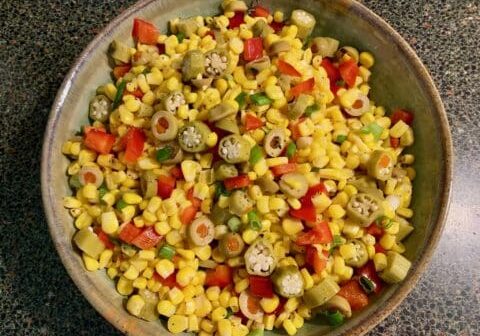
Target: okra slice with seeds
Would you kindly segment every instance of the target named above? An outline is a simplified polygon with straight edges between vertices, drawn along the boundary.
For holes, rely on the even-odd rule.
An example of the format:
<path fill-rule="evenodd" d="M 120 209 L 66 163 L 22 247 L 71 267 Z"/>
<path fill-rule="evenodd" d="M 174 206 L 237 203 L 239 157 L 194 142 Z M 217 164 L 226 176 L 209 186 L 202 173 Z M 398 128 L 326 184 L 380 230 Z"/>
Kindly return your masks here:
<path fill-rule="evenodd" d="M 356 239 L 352 239 L 349 243 L 353 245 L 355 252 L 353 257 L 345 259 L 345 263 L 349 266 L 356 267 L 361 267 L 367 263 L 368 259 L 368 254 L 366 246 L 362 241 Z"/>
<path fill-rule="evenodd" d="M 241 216 L 247 213 L 251 210 L 253 206 L 253 202 L 244 191 L 240 190 L 236 190 L 230 195 L 229 200 L 229 211 L 233 214 L 239 216 Z"/>
<path fill-rule="evenodd" d="M 247 250 L 245 254 L 245 266 L 248 273 L 252 275 L 268 276 L 274 272 L 277 262 L 273 251 L 273 247 L 269 241 L 265 239 L 261 238 L 253 243 Z"/>
<path fill-rule="evenodd" d="M 166 111 L 171 113 L 175 113 L 181 105 L 185 104 L 186 102 L 185 98 L 182 92 L 178 91 L 173 91 L 164 98 L 163 104 Z"/>
<path fill-rule="evenodd" d="M 198 121 L 188 122 L 182 127 L 178 133 L 178 141 L 181 148 L 186 151 L 191 153 L 195 153 L 203 151 L 207 149 L 206 140 L 208 136 L 211 132 L 209 128 L 205 123 Z"/>
<path fill-rule="evenodd" d="M 227 69 L 229 60 L 228 52 L 223 49 L 215 49 L 206 53 L 204 62 L 205 72 L 205 77 L 211 77 L 218 78 L 224 75 Z"/>
<path fill-rule="evenodd" d="M 383 214 L 383 208 L 379 199 L 374 196 L 370 194 L 363 193 L 359 193 L 352 196 L 348 202 L 346 211 L 348 217 L 354 221 L 359 222 L 360 226 L 364 227 L 369 226 L 372 222 Z"/>
<path fill-rule="evenodd" d="M 292 265 L 287 265 L 289 266 L 277 267 L 271 278 L 274 286 L 275 292 L 282 296 L 286 298 L 299 297 L 303 295 L 305 286 L 303 278 L 300 272 L 296 266 Z"/>
<path fill-rule="evenodd" d="M 89 105 L 89 116 L 92 120 L 97 121 L 104 122 L 108 120 L 111 109 L 111 101 L 104 95 L 96 95 L 91 101 Z"/>
<path fill-rule="evenodd" d="M 183 60 L 181 69 L 182 73 L 182 77 L 184 81 L 189 81 L 193 79 L 197 78 L 203 74 L 205 70 L 205 55 L 199 50 L 191 50 L 186 53 Z"/>
<path fill-rule="evenodd" d="M 238 163 L 245 162 L 249 160 L 250 150 L 250 143 L 245 139 L 241 136 L 236 134 L 232 134 L 223 138 L 220 142 L 218 150 L 219 156 L 224 160 L 229 163 L 233 164 Z"/>
<path fill-rule="evenodd" d="M 369 175 L 381 181 L 385 181 L 389 179 L 392 175 L 393 168 L 394 164 L 394 160 L 392 156 L 388 151 L 377 150 L 372 153 L 369 162 L 368 160 L 367 170 Z"/>

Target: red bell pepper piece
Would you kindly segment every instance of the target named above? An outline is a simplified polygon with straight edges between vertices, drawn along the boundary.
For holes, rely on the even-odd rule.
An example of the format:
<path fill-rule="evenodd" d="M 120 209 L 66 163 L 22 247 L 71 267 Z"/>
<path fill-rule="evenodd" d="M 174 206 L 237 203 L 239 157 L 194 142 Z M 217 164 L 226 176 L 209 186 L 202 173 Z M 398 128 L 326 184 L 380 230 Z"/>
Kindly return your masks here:
<path fill-rule="evenodd" d="M 357 280 L 349 280 L 346 284 L 342 286 L 340 290 L 337 294 L 345 298 L 350 304 L 352 310 L 360 310 L 366 306 L 367 306 L 369 301 L 367 296 L 364 292 Z"/>
<path fill-rule="evenodd" d="M 133 224 L 133 223 L 129 222 L 121 225 L 119 229 L 119 233 L 118 235 L 119 239 L 129 244 L 138 236 L 142 233 L 142 229 L 137 227 Z"/>
<path fill-rule="evenodd" d="M 231 190 L 243 188 L 249 185 L 250 185 L 251 182 L 248 176 L 249 175 L 239 175 L 239 176 L 228 178 L 224 180 L 224 184 L 226 189 L 229 191 Z"/>
<path fill-rule="evenodd" d="M 141 90 L 142 89 L 137 88 L 137 89 L 132 92 L 131 92 L 127 90 L 124 91 L 123 96 L 128 95 L 132 95 L 139 99 L 143 98 L 144 94 Z"/>
<path fill-rule="evenodd" d="M 236 11 L 233 17 L 229 19 L 229 24 L 228 28 L 231 29 L 232 29 L 239 27 L 243 22 L 244 24 L 244 19 L 245 13 L 241 11 Z"/>
<path fill-rule="evenodd" d="M 304 206 L 306 207 L 302 207 L 299 209 L 290 209 L 289 213 L 292 217 L 303 220 L 309 222 L 315 222 L 316 220 L 316 211 L 314 207 L 312 206 Z"/>
<path fill-rule="evenodd" d="M 199 208 L 200 208 L 202 201 L 199 199 L 193 196 L 193 190 L 194 192 L 193 187 L 187 191 L 187 196 L 186 194 L 187 199 L 191 202 L 194 207 L 198 209 Z"/>
<path fill-rule="evenodd" d="M 310 230 L 299 234 L 296 241 L 296 244 L 301 245 L 320 244 L 324 244 L 329 243 L 333 241 L 333 237 L 327 222 L 323 221 L 318 223 Z"/>
<path fill-rule="evenodd" d="M 272 298 L 274 294 L 273 289 L 273 285 L 270 279 L 271 278 L 266 277 L 251 275 L 249 277 L 249 285 L 250 293 L 255 296 L 261 297 Z"/>
<path fill-rule="evenodd" d="M 319 254 L 317 248 L 311 245 L 307 245 L 306 248 L 305 256 L 305 260 L 306 264 L 313 268 L 313 269 L 316 274 L 320 274 L 325 268 L 327 264 L 328 260 L 328 252 L 326 251 L 322 251 L 322 255 Z"/>
<path fill-rule="evenodd" d="M 330 85 L 330 89 L 335 95 L 338 90 L 340 88 L 338 87 L 337 82 L 342 78 L 338 69 L 328 58 L 323 58 L 322 61 L 321 65 L 325 70 L 329 79 Z"/>
<path fill-rule="evenodd" d="M 263 53 L 263 39 L 260 37 L 256 37 L 245 40 L 244 45 L 244 52 L 243 57 L 245 61 L 252 61 L 262 57 Z"/>
<path fill-rule="evenodd" d="M 398 148 L 400 144 L 400 139 L 398 138 L 390 137 L 390 146 L 395 149 L 396 148 Z"/>
<path fill-rule="evenodd" d="M 390 116 L 392 126 L 396 124 L 397 122 L 401 120 L 405 122 L 406 124 L 410 125 L 412 124 L 414 119 L 414 115 L 412 113 L 402 109 L 397 109 L 392 113 L 391 118 Z"/>
<path fill-rule="evenodd" d="M 305 120 L 305 118 L 300 118 L 298 121 L 298 122 L 290 124 L 289 128 L 291 132 L 291 136 L 293 140 L 298 140 L 301 136 L 301 134 L 299 128 L 299 124 Z"/>
<path fill-rule="evenodd" d="M 248 131 L 256 129 L 261 127 L 264 125 L 263 121 L 259 118 L 250 113 L 247 113 L 245 116 L 245 129 Z"/>
<path fill-rule="evenodd" d="M 157 48 L 159 55 L 165 54 L 166 50 L 165 45 L 164 43 L 157 43 Z"/>
<path fill-rule="evenodd" d="M 206 32 L 205 35 L 206 36 L 208 35 L 212 37 L 213 40 L 217 39 L 215 37 L 215 32 L 212 30 L 210 30 Z"/>
<path fill-rule="evenodd" d="M 355 85 L 356 77 L 358 76 L 359 70 L 357 63 L 352 59 L 350 59 L 340 64 L 338 69 L 342 78 L 349 87 L 353 87 Z"/>
<path fill-rule="evenodd" d="M 371 235 L 377 238 L 381 237 L 382 236 L 384 232 L 383 229 L 376 225 L 375 222 L 366 228 L 366 232 Z"/>
<path fill-rule="evenodd" d="M 176 280 L 176 272 L 172 273 L 171 275 L 166 278 L 161 277 L 157 272 L 154 272 L 153 277 L 154 280 L 159 282 L 164 286 L 171 288 L 176 287 L 180 289 L 183 287 L 179 285 Z"/>
<path fill-rule="evenodd" d="M 289 173 L 296 171 L 297 167 L 297 164 L 295 163 L 286 163 L 288 164 L 283 164 L 271 167 L 272 174 L 276 177 Z"/>
<path fill-rule="evenodd" d="M 133 127 L 128 130 L 128 131 L 122 140 L 122 142 L 125 141 L 125 154 L 124 158 L 127 163 L 135 163 L 143 152 L 144 145 L 146 137 L 142 129 L 137 128 Z"/>
<path fill-rule="evenodd" d="M 374 246 L 375 250 L 375 253 L 385 253 L 386 250 L 378 243 L 377 242 Z"/>
<path fill-rule="evenodd" d="M 269 10 L 266 8 L 259 5 L 258 5 L 254 8 L 252 17 L 265 17 L 265 18 L 269 16 L 270 14 Z"/>
<path fill-rule="evenodd" d="M 157 195 L 161 197 L 162 199 L 166 199 L 170 197 L 175 187 L 176 182 L 175 178 L 168 176 L 164 175 L 160 175 L 158 178 L 157 183 Z"/>
<path fill-rule="evenodd" d="M 84 143 L 86 147 L 95 151 L 101 154 L 106 154 L 110 153 L 115 142 L 115 136 L 107 133 L 103 130 L 98 129 L 96 128 L 90 127 L 85 129 Z"/>
<path fill-rule="evenodd" d="M 175 166 L 171 168 L 170 171 L 169 171 L 172 176 L 173 177 L 178 180 L 184 179 L 183 173 L 179 167 L 177 166 Z"/>
<path fill-rule="evenodd" d="M 370 261 L 360 268 L 356 269 L 355 273 L 359 276 L 363 276 L 367 278 L 374 284 L 374 288 L 373 292 L 376 294 L 380 293 L 382 290 L 384 285 L 383 282 L 378 275 L 375 269 L 375 267 L 373 261 Z"/>
<path fill-rule="evenodd" d="M 122 77 L 130 71 L 131 67 L 131 65 L 129 64 L 124 64 L 120 65 L 114 66 L 113 73 L 114 78 L 118 80 L 118 79 Z"/>
<path fill-rule="evenodd" d="M 301 73 L 296 70 L 292 65 L 282 60 L 279 60 L 277 66 L 279 71 L 283 74 L 284 74 L 295 77 L 301 77 Z"/>
<path fill-rule="evenodd" d="M 159 33 L 156 27 L 152 23 L 142 20 L 138 18 L 135 18 L 134 21 L 132 33 L 132 37 L 141 43 L 146 44 L 155 45 L 157 44 L 157 40 Z"/>
<path fill-rule="evenodd" d="M 191 223 L 195 217 L 195 216 L 197 212 L 198 208 L 192 205 L 190 205 L 184 209 L 180 215 L 180 220 L 182 224 L 187 225 Z"/>
<path fill-rule="evenodd" d="M 272 29 L 273 29 L 275 33 L 277 33 L 281 31 L 285 25 L 285 23 L 283 22 L 277 22 L 273 21 L 269 24 Z"/>
<path fill-rule="evenodd" d="M 222 289 L 232 283 L 232 272 L 231 268 L 226 265 L 221 264 L 216 266 L 215 270 L 208 270 L 206 275 L 205 284 L 207 287 L 214 286 L 218 286 Z"/>
<path fill-rule="evenodd" d="M 300 83 L 290 89 L 289 93 L 291 97 L 297 97 L 301 94 L 310 92 L 314 89 L 315 81 L 313 77 Z"/>
<path fill-rule="evenodd" d="M 151 226 L 145 229 L 136 237 L 132 240 L 131 244 L 141 249 L 149 249 L 155 247 L 160 241 L 163 237 L 163 236 L 157 234 L 153 227 Z"/>
<path fill-rule="evenodd" d="M 327 193 L 327 191 L 323 183 L 319 183 L 309 188 L 306 194 L 302 197 L 300 201 L 303 207 L 304 206 L 313 206 L 312 200 L 317 194 L 322 193 Z"/>
<path fill-rule="evenodd" d="M 107 249 L 111 249 L 113 250 L 115 246 L 111 241 L 109 237 L 100 227 L 96 227 L 94 230 L 98 237 L 100 239 Z"/>

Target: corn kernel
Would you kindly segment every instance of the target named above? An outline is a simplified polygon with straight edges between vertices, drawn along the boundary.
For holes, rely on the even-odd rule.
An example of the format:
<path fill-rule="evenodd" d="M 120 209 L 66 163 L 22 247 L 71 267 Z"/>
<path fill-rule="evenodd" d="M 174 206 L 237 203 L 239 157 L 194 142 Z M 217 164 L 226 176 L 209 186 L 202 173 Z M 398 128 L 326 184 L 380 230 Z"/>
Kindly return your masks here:
<path fill-rule="evenodd" d="M 330 217 L 334 219 L 338 219 L 344 217 L 346 213 L 346 211 L 338 204 L 332 204 L 327 210 L 327 212 Z"/>
<path fill-rule="evenodd" d="M 292 336 L 296 334 L 297 333 L 297 329 L 291 320 L 287 319 L 286 318 L 283 322 L 283 327 L 288 334 L 288 335 Z"/>
<path fill-rule="evenodd" d="M 300 271 L 305 284 L 305 289 L 309 289 L 314 286 L 314 281 L 312 277 L 308 271 L 308 270 L 304 268 Z"/>
<path fill-rule="evenodd" d="M 165 279 L 173 273 L 175 269 L 174 263 L 167 259 L 162 259 L 155 265 L 155 269 L 160 276 Z"/>
<path fill-rule="evenodd" d="M 185 286 L 189 284 L 193 279 L 195 276 L 195 270 L 191 267 L 186 267 L 179 270 L 176 276 L 176 280 L 179 285 L 181 286 Z"/>
<path fill-rule="evenodd" d="M 127 269 L 123 275 L 126 279 L 134 281 L 139 275 L 139 271 L 132 265 L 130 265 L 128 269 Z"/>
<path fill-rule="evenodd" d="M 110 234 L 112 234 L 116 232 L 119 226 L 119 224 L 118 220 L 114 211 L 108 211 L 110 212 L 105 212 L 101 214 L 101 223 L 102 229 L 105 233 Z"/>
<path fill-rule="evenodd" d="M 399 120 L 390 130 L 390 136 L 394 138 L 400 138 L 403 134 L 409 130 L 409 126 L 403 120 Z"/>
<path fill-rule="evenodd" d="M 168 319 L 167 326 L 168 330 L 172 333 L 180 333 L 185 331 L 188 327 L 188 319 L 186 316 L 178 315 L 173 315 Z"/>
<path fill-rule="evenodd" d="M 245 229 L 242 234 L 242 239 L 246 242 L 244 243 L 250 244 L 258 237 L 259 233 L 260 232 L 250 229 Z"/>
<path fill-rule="evenodd" d="M 303 225 L 301 221 L 301 220 L 289 218 L 285 218 L 282 222 L 282 227 L 286 234 L 292 236 L 296 235 L 297 234 L 303 230 Z"/>
<path fill-rule="evenodd" d="M 172 287 L 168 292 L 168 297 L 172 304 L 177 305 L 181 303 L 184 299 L 184 295 L 182 291 L 176 287 Z"/>
<path fill-rule="evenodd" d="M 167 300 L 160 300 L 157 306 L 157 310 L 159 314 L 164 316 L 169 317 L 175 314 L 176 310 L 176 309 L 175 305 L 171 302 Z"/>
<path fill-rule="evenodd" d="M 395 236 L 387 233 L 383 235 L 380 240 L 379 243 L 384 249 L 389 250 L 392 248 L 395 243 Z"/>
<path fill-rule="evenodd" d="M 99 269 L 99 262 L 95 259 L 91 257 L 84 253 L 83 252 L 82 257 L 83 261 L 86 269 L 89 271 L 95 271 Z"/>
<path fill-rule="evenodd" d="M 260 305 L 265 312 L 266 313 L 270 313 L 274 312 L 277 308 L 279 304 L 280 301 L 278 296 L 275 295 L 271 298 L 267 298 L 265 297 L 260 300 Z"/>
<path fill-rule="evenodd" d="M 125 296 L 130 295 L 133 291 L 133 282 L 130 280 L 129 280 L 122 276 L 123 277 L 120 277 L 117 283 L 117 290 L 119 293 L 120 294 Z"/>
<path fill-rule="evenodd" d="M 128 299 L 126 307 L 128 312 L 133 315 L 135 316 L 139 316 L 142 310 L 145 305 L 145 300 L 139 295 L 133 295 Z"/>
<path fill-rule="evenodd" d="M 235 286 L 235 291 L 236 293 L 240 293 L 246 290 L 249 286 L 249 280 L 247 279 L 242 279 L 242 280 L 236 283 Z"/>
<path fill-rule="evenodd" d="M 223 307 L 218 307 L 213 310 L 211 315 L 212 321 L 219 321 L 226 318 L 227 314 L 227 310 Z"/>

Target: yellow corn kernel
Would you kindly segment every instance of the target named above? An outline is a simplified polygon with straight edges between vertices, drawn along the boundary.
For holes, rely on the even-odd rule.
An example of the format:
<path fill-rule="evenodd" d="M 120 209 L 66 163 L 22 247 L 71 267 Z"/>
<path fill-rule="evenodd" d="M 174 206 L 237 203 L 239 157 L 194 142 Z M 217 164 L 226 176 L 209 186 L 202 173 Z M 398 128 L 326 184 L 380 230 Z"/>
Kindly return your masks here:
<path fill-rule="evenodd" d="M 195 270 L 191 267 L 186 267 L 179 270 L 176 276 L 176 280 L 179 285 L 181 286 L 185 286 L 189 284 L 193 279 L 195 276 Z"/>
<path fill-rule="evenodd" d="M 345 216 L 346 212 L 339 204 L 332 204 L 327 210 L 328 215 L 332 218 L 335 219 L 339 219 Z"/>
<path fill-rule="evenodd" d="M 258 162 L 254 164 L 253 169 L 255 173 L 259 176 L 263 176 L 268 171 L 268 167 L 267 162 L 266 160 L 262 158 Z"/>
<path fill-rule="evenodd" d="M 385 228 L 385 232 L 386 232 L 392 235 L 396 235 L 399 231 L 400 226 L 398 222 L 392 222 L 388 228 Z"/>
<path fill-rule="evenodd" d="M 394 235 L 392 235 L 387 233 L 383 235 L 380 240 L 379 243 L 384 249 L 389 250 L 392 248 L 395 243 L 396 240 Z"/>
<path fill-rule="evenodd" d="M 168 198 L 170 199 L 167 199 L 162 202 L 162 206 L 163 210 L 167 216 L 172 216 L 178 213 L 178 207 L 174 199 L 172 198 Z"/>
<path fill-rule="evenodd" d="M 229 307 L 229 301 L 231 297 L 231 296 L 230 292 L 226 291 L 222 291 L 219 296 L 218 299 L 219 302 L 222 307 L 227 308 Z M 211 286 L 210 288 L 212 288 Z"/>
<path fill-rule="evenodd" d="M 133 287 L 139 289 L 145 289 L 147 285 L 147 279 L 144 277 L 137 277 L 133 282 Z"/>
<path fill-rule="evenodd" d="M 188 321 L 189 323 L 187 316 L 179 315 L 173 315 L 168 319 L 167 326 L 167 327 L 170 332 L 175 334 L 178 333 L 184 332 L 188 327 Z"/>
<path fill-rule="evenodd" d="M 107 269 L 107 274 L 109 278 L 113 280 L 118 274 L 118 272 L 116 268 L 111 267 Z"/>
<path fill-rule="evenodd" d="M 275 158 L 270 158 L 266 159 L 266 163 L 268 167 L 271 167 L 286 164 L 288 163 L 288 157 L 277 157 Z"/>
<path fill-rule="evenodd" d="M 116 232 L 119 226 L 119 224 L 118 220 L 114 211 L 108 211 L 110 212 L 105 212 L 101 214 L 101 223 L 102 229 L 105 233 L 110 234 L 112 234 Z"/>
<path fill-rule="evenodd" d="M 161 222 L 156 222 L 154 225 L 155 232 L 163 236 L 168 234 L 171 230 L 171 228 L 167 222 L 163 221 Z"/>
<path fill-rule="evenodd" d="M 195 247 L 193 250 L 195 254 L 199 259 L 204 261 L 209 259 L 211 257 L 212 251 L 210 246 L 208 245 L 201 247 Z"/>
<path fill-rule="evenodd" d="M 335 274 L 340 275 L 345 271 L 345 262 L 343 258 L 339 256 L 335 256 L 333 262 L 333 270 Z"/>
<path fill-rule="evenodd" d="M 280 301 L 278 296 L 276 295 L 275 295 L 271 298 L 267 298 L 265 297 L 260 300 L 260 305 L 265 312 L 266 313 L 270 313 L 274 312 L 277 308 L 279 304 Z"/>
<path fill-rule="evenodd" d="M 301 220 L 289 218 L 285 218 L 282 222 L 282 227 L 286 234 L 292 236 L 293 236 L 297 234 L 303 230 L 303 225 Z"/>
<path fill-rule="evenodd" d="M 72 197 L 68 196 L 70 197 L 64 197 L 63 202 L 63 206 L 68 209 L 76 209 L 81 207 L 82 205 L 82 203 L 78 200 L 76 198 Z"/>
<path fill-rule="evenodd" d="M 257 204 L 256 205 L 259 212 L 263 214 L 266 214 L 270 212 L 269 203 L 269 197 L 265 195 L 261 195 L 257 200 Z"/>
<path fill-rule="evenodd" d="M 367 69 L 373 66 L 375 62 L 373 55 L 369 52 L 361 52 L 359 56 L 359 60 L 360 64 L 367 68 Z"/>
<path fill-rule="evenodd" d="M 250 229 L 245 229 L 242 234 L 242 239 L 246 242 L 244 243 L 250 244 L 258 237 L 259 233 L 260 232 Z"/>
<path fill-rule="evenodd" d="M 268 314 L 270 315 L 265 315 L 263 321 L 264 326 L 265 330 L 273 330 L 274 326 L 275 319 L 275 315 L 273 314 Z"/>
<path fill-rule="evenodd" d="M 157 306 L 157 310 L 159 314 L 164 316 L 169 317 L 175 314 L 176 310 L 176 309 L 175 305 L 171 302 L 167 300 L 160 300 Z"/>
<path fill-rule="evenodd" d="M 181 303 L 184 299 L 184 295 L 182 291 L 176 287 L 172 287 L 168 292 L 168 297 L 172 304 L 177 305 Z"/>
<path fill-rule="evenodd" d="M 86 269 L 89 271 L 95 271 L 99 269 L 99 262 L 95 259 L 91 257 L 84 253 L 83 252 L 82 257 L 83 261 Z"/>
<path fill-rule="evenodd" d="M 213 310 L 211 315 L 212 321 L 219 321 L 226 318 L 227 314 L 227 310 L 223 307 L 218 307 Z"/>
<path fill-rule="evenodd" d="M 300 302 L 298 298 L 289 298 L 285 304 L 284 309 L 288 312 L 292 312 L 296 310 Z"/>
<path fill-rule="evenodd" d="M 161 259 L 163 260 L 158 261 L 155 266 L 155 269 L 160 276 L 165 279 L 166 278 L 172 274 L 173 274 L 175 267 L 175 265 L 170 260 L 166 259 Z"/>
<path fill-rule="evenodd" d="M 351 108 L 358 98 L 359 94 L 360 93 L 358 89 L 348 89 L 341 93 L 339 97 L 339 101 L 342 107 L 347 108 Z"/>
<path fill-rule="evenodd" d="M 129 192 L 127 192 L 122 195 L 122 199 L 128 204 L 134 205 L 139 204 L 142 202 L 142 197 L 139 195 L 135 193 Z"/>
<path fill-rule="evenodd" d="M 412 210 L 408 208 L 398 208 L 396 211 L 397 214 L 405 218 L 411 218 L 413 215 L 413 210 Z"/>
<path fill-rule="evenodd" d="M 383 253 L 376 253 L 373 258 L 374 265 L 377 272 L 383 271 L 387 266 L 387 258 L 385 254 Z"/>
<path fill-rule="evenodd" d="M 296 334 L 297 333 L 297 329 L 291 320 L 287 319 L 286 318 L 283 322 L 283 327 L 288 334 L 288 335 L 292 336 Z"/>
<path fill-rule="evenodd" d="M 128 269 L 127 269 L 123 275 L 126 279 L 134 281 L 139 275 L 139 271 L 132 265 L 130 265 Z"/>
<path fill-rule="evenodd" d="M 103 87 L 105 93 L 111 101 L 113 101 L 117 93 L 117 90 L 114 84 L 113 83 L 109 83 Z"/>
<path fill-rule="evenodd" d="M 232 325 L 231 321 L 227 319 L 223 319 L 218 321 L 218 325 L 217 327 L 219 336 L 232 336 Z"/>
<path fill-rule="evenodd" d="M 301 328 L 304 324 L 304 318 L 300 315 L 298 313 L 294 313 L 293 316 L 293 318 L 291 319 L 294 325 L 297 329 Z"/>
<path fill-rule="evenodd" d="M 76 218 L 75 223 L 75 225 L 77 229 L 82 229 L 88 227 L 92 224 L 93 220 L 93 219 L 87 212 L 83 212 Z"/>
<path fill-rule="evenodd" d="M 301 135 L 301 136 L 306 137 L 312 135 L 314 131 L 314 125 L 311 119 L 309 117 L 299 124 L 298 125 L 298 129 Z"/>
<path fill-rule="evenodd" d="M 145 300 L 139 295 L 132 295 L 128 300 L 126 306 L 127 311 L 131 314 L 135 316 L 139 316 L 142 310 L 145 305 Z"/>
<path fill-rule="evenodd" d="M 309 289 L 314 286 L 314 281 L 312 277 L 306 268 L 304 268 L 300 271 L 305 284 L 305 289 Z"/>
<path fill-rule="evenodd" d="M 201 166 L 198 162 L 191 160 L 183 160 L 181 164 L 181 169 L 186 182 L 194 182 L 197 174 L 202 170 Z"/>
<path fill-rule="evenodd" d="M 217 286 L 213 286 L 208 288 L 207 289 L 205 292 L 206 297 L 211 301 L 215 301 L 219 300 L 220 290 L 221 289 Z"/>
<path fill-rule="evenodd" d="M 351 244 L 350 243 L 348 244 L 344 244 L 339 247 L 339 251 L 341 256 L 345 259 L 350 259 L 355 257 L 356 255 L 356 251 L 355 247 Z"/>
<path fill-rule="evenodd" d="M 236 293 L 240 293 L 246 290 L 249 286 L 249 280 L 247 279 L 243 279 L 241 280 L 235 284 L 235 291 Z"/>
<path fill-rule="evenodd" d="M 102 269 L 106 267 L 112 258 L 113 252 L 111 249 L 106 249 L 100 254 L 99 261 L 99 269 Z"/>
<path fill-rule="evenodd" d="M 116 287 L 119 294 L 126 296 L 131 294 L 133 291 L 133 282 L 130 280 L 129 280 L 122 276 L 119 279 Z"/>
<path fill-rule="evenodd" d="M 328 196 L 323 193 L 319 193 L 312 198 L 312 203 L 318 212 L 320 213 L 324 212 L 327 208 L 329 208 L 332 203 L 332 202 Z"/>
<path fill-rule="evenodd" d="M 367 251 L 368 257 L 369 259 L 373 259 L 373 258 L 375 254 L 375 247 L 372 245 L 367 245 Z"/>
<path fill-rule="evenodd" d="M 94 184 L 90 183 L 87 183 L 82 189 L 82 194 L 85 198 L 90 199 L 97 199 L 98 197 L 98 192 L 97 188 Z"/>
<path fill-rule="evenodd" d="M 404 121 L 400 120 L 391 128 L 389 132 L 391 137 L 396 138 L 400 138 L 404 133 L 408 131 L 409 127 Z"/>

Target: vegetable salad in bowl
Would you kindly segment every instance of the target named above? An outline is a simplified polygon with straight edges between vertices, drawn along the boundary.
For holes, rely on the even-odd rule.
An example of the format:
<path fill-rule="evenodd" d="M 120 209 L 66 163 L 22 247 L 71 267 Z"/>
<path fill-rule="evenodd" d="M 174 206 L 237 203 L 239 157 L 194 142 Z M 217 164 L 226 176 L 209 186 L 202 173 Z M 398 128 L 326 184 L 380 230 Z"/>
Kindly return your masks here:
<path fill-rule="evenodd" d="M 375 57 L 329 37 L 312 35 L 317 20 L 308 12 L 298 9 L 289 14 L 256 5 L 249 8 L 243 1 L 227 0 L 222 3 L 223 14 L 213 17 L 172 18 L 168 34 L 162 34 L 153 23 L 137 18 L 133 21 L 133 42 L 113 40 L 109 54 L 113 64 L 112 81 L 97 88 L 88 108 L 90 124 L 83 126 L 81 136 L 73 136 L 61 149 L 71 160 L 67 173 L 73 195 L 64 197 L 64 204 L 74 219 L 77 231 L 72 239 L 88 271 L 107 270 L 129 313 L 147 321 L 165 319 L 170 333 L 191 332 L 229 336 L 261 335 L 263 331 L 281 328 L 293 336 L 308 319 L 317 318 L 334 328 L 363 308 L 387 285 L 403 281 L 411 265 L 401 241 L 414 229 L 410 222 L 414 155 L 403 153 L 414 142 L 412 113 L 398 108 L 386 117 L 386 111 L 369 98 L 369 81 Z"/>

